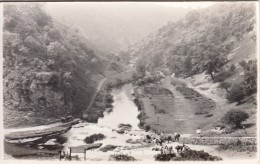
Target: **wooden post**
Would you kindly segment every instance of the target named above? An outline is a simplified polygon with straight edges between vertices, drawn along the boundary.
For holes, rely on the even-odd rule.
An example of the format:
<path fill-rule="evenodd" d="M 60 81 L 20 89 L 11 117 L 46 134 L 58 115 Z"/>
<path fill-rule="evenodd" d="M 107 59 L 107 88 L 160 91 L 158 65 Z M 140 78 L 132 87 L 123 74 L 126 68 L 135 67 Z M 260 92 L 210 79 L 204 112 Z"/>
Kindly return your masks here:
<path fill-rule="evenodd" d="M 69 157 L 71 162 L 72 157 L 71 156 L 72 151 L 70 147 L 70 152 Z"/>
<path fill-rule="evenodd" d="M 84 149 L 84 160 L 86 160 L 86 149 Z"/>
<path fill-rule="evenodd" d="M 59 151 L 60 159 L 61 162 L 61 154 L 62 156 L 61 152 L 63 151 Z"/>

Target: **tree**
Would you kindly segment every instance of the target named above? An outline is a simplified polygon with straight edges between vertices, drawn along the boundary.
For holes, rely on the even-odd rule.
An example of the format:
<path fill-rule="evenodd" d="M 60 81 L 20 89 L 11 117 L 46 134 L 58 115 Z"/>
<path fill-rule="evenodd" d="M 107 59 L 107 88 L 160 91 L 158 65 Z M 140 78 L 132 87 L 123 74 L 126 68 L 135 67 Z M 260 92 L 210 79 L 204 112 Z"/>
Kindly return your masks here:
<path fill-rule="evenodd" d="M 226 113 L 222 118 L 221 120 L 228 125 L 234 126 L 235 128 L 239 128 L 241 127 L 241 123 L 244 121 L 246 121 L 249 117 L 248 113 L 245 112 L 240 110 L 232 109 Z"/>
<path fill-rule="evenodd" d="M 233 72 L 236 70 L 236 67 L 233 63 L 230 67 L 230 71 Z"/>
<path fill-rule="evenodd" d="M 224 89 L 229 93 L 229 89 L 231 86 L 231 84 L 227 82 L 222 82 L 219 84 L 219 88 L 223 88 Z"/>
<path fill-rule="evenodd" d="M 205 65 L 206 71 L 206 73 L 210 75 L 212 79 L 213 81 L 214 79 L 214 75 L 212 74 L 219 72 L 222 68 L 226 62 L 226 60 L 224 56 L 220 55 L 209 55 L 209 59 L 207 60 Z"/>
<path fill-rule="evenodd" d="M 139 74 L 141 74 L 141 76 L 145 76 L 146 68 L 146 66 L 144 62 L 138 62 L 136 68 L 136 72 Z"/>
<path fill-rule="evenodd" d="M 192 70 L 192 61 L 190 56 L 186 58 L 184 62 L 184 70 L 187 75 L 190 75 Z"/>
<path fill-rule="evenodd" d="M 231 87 L 231 88 L 226 97 L 229 101 L 229 102 L 233 103 L 231 102 L 236 102 L 241 103 L 241 102 L 245 97 L 244 89 L 241 85 L 235 84 Z"/>
<path fill-rule="evenodd" d="M 209 74 L 211 77 L 213 81 L 214 79 L 214 74 L 219 72 L 219 71 L 223 70 L 223 66 L 227 63 L 227 56 L 226 54 L 230 53 L 229 52 L 225 50 L 222 46 L 211 45 L 210 43 L 207 43 L 200 45 L 204 51 L 203 53 L 204 55 L 205 60 L 204 65 L 204 70 L 206 70 L 206 74 Z"/>
<path fill-rule="evenodd" d="M 249 95 L 255 92 L 257 88 L 257 66 L 256 61 L 249 60 L 251 61 L 245 62 L 244 60 L 239 63 L 242 68 L 243 68 L 244 72 L 243 78 L 243 83 L 244 87 L 246 90 L 247 95 Z"/>

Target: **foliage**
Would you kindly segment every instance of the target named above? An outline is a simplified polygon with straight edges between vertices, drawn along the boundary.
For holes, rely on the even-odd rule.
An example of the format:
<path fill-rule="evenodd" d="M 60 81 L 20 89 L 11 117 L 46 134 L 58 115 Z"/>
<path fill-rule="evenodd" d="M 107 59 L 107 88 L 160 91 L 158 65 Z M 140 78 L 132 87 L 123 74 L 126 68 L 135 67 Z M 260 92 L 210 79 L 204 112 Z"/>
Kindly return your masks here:
<path fill-rule="evenodd" d="M 234 72 L 230 70 L 225 71 L 225 70 L 222 71 L 216 74 L 214 78 L 214 82 L 224 82 L 225 80 L 235 74 L 234 73 Z"/>
<path fill-rule="evenodd" d="M 240 144 L 228 143 L 230 144 L 219 145 L 216 149 L 219 151 L 227 150 L 231 151 L 244 152 L 257 152 L 257 146 L 255 145 L 244 145 Z"/>
<path fill-rule="evenodd" d="M 78 117 L 86 107 L 91 100 L 91 96 L 95 91 L 95 82 L 92 77 L 100 74 L 104 75 L 105 67 L 109 62 L 105 60 L 101 60 L 97 52 L 89 46 L 89 42 L 79 33 L 75 33 L 74 30 L 56 22 L 49 17 L 42 8 L 41 4 L 37 3 L 5 4 L 4 16 L 3 43 L 4 69 L 3 78 L 5 79 L 4 90 L 4 99 L 5 109 L 15 111 L 19 109 L 32 109 L 31 114 L 36 117 L 40 116 L 43 120 L 38 124 L 46 123 L 46 118 L 50 118 L 71 115 Z M 38 102 L 44 101 L 43 104 Z"/>
<path fill-rule="evenodd" d="M 133 157 L 127 154 L 112 154 L 114 155 L 110 155 L 110 160 L 115 161 L 135 161 L 137 160 Z"/>
<path fill-rule="evenodd" d="M 118 147 L 119 146 L 111 145 L 107 145 L 99 149 L 100 151 L 104 152 L 111 151 Z"/>
<path fill-rule="evenodd" d="M 138 62 L 136 65 L 136 71 L 139 77 L 140 75 L 142 77 L 143 76 L 144 77 L 146 73 L 146 64 L 143 62 Z"/>
<path fill-rule="evenodd" d="M 169 153 L 171 154 L 158 154 L 154 156 L 155 160 L 158 161 L 170 161 L 173 157 L 177 157 L 176 156 L 174 153 Z"/>
<path fill-rule="evenodd" d="M 218 161 L 222 160 L 222 158 L 217 156 L 213 156 L 206 152 L 202 151 L 198 151 L 189 149 L 186 149 L 180 153 L 180 157 L 173 158 L 172 160 L 177 161 Z"/>
<path fill-rule="evenodd" d="M 245 97 L 245 93 L 244 89 L 241 85 L 235 84 L 233 84 L 231 88 L 227 94 L 226 97 L 229 101 L 229 102 L 233 103 L 234 102 L 242 103 L 241 102 Z"/>
<path fill-rule="evenodd" d="M 219 84 L 219 88 L 223 88 L 224 89 L 228 92 L 230 91 L 228 90 L 231 86 L 231 84 L 227 82 L 222 82 Z"/>
<path fill-rule="evenodd" d="M 194 10 L 188 13 L 185 17 L 176 22 L 171 22 L 160 28 L 155 34 L 150 35 L 139 43 L 139 47 L 135 47 L 129 50 L 127 54 L 131 54 L 132 59 L 139 59 L 136 61 L 143 64 L 148 69 L 152 71 L 159 70 L 168 70 L 173 73 L 178 77 L 182 76 L 183 77 L 191 76 L 200 73 L 205 72 L 210 75 L 213 80 L 217 73 L 222 72 L 228 61 L 228 54 L 234 49 L 236 44 L 249 36 L 249 32 L 250 30 L 252 36 L 256 35 L 255 28 L 255 5 L 251 3 L 238 3 L 234 4 L 219 4 L 204 10 Z M 231 72 L 235 70 L 235 65 L 230 67 Z M 195 29 L 192 33 L 190 29 Z M 222 79 L 223 82 L 226 79 Z"/>
<path fill-rule="evenodd" d="M 205 63 L 205 66 L 204 64 L 206 71 L 206 73 L 210 75 L 212 79 L 213 81 L 214 79 L 214 75 L 212 74 L 219 72 L 220 69 L 226 64 L 226 60 L 225 55 L 221 54 L 217 54 L 216 51 L 220 52 L 222 51 L 217 50 L 213 50 L 215 51 L 209 52 L 208 59 Z"/>
<path fill-rule="evenodd" d="M 256 61 L 250 60 L 247 62 L 245 62 L 244 60 L 240 62 L 240 64 L 244 71 L 243 79 L 243 83 L 242 83 L 245 89 L 245 91 L 247 95 L 251 95 L 251 94 L 256 92 L 257 86 L 257 65 Z"/>
<path fill-rule="evenodd" d="M 103 134 L 99 133 L 98 134 L 94 134 L 85 138 L 84 141 L 85 143 L 90 144 L 95 142 L 96 141 L 104 139 L 105 137 Z"/>
<path fill-rule="evenodd" d="M 145 131 L 147 132 L 151 129 L 150 125 L 146 124 L 144 126 Z"/>
<path fill-rule="evenodd" d="M 221 120 L 228 125 L 234 126 L 235 128 L 239 128 L 241 127 L 241 123 L 244 121 L 246 121 L 249 117 L 249 116 L 246 112 L 239 110 L 232 109 L 226 113 L 222 118 Z"/>

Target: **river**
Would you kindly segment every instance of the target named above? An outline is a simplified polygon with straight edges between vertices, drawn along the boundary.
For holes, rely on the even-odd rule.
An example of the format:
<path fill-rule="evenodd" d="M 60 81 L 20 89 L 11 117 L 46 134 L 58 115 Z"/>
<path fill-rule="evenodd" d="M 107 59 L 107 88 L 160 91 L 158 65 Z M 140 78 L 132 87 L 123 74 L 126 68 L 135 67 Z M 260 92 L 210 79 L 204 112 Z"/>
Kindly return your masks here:
<path fill-rule="evenodd" d="M 139 138 L 133 133 L 137 133 L 139 134 L 143 132 L 138 126 L 139 120 L 137 117 L 139 113 L 138 109 L 133 100 L 134 98 L 132 94 L 133 92 L 133 88 L 132 84 L 127 84 L 119 88 L 115 89 L 114 88 L 111 92 L 114 101 L 112 104 L 114 109 L 110 112 L 104 112 L 104 117 L 99 119 L 97 123 L 92 123 L 82 122 L 73 126 L 70 130 L 62 135 L 67 138 L 67 142 L 63 146 L 66 151 L 68 147 L 73 146 L 85 145 L 84 141 L 85 137 L 95 134 L 101 133 L 105 135 L 105 139 L 99 141 L 95 141 L 98 143 L 102 143 L 104 146 L 109 144 L 113 145 L 126 146 L 131 144 L 126 143 L 126 140 L 132 138 Z M 132 125 L 132 129 L 131 134 L 125 135 L 127 134 L 120 134 L 112 129 L 117 129 L 118 125 L 122 123 Z"/>

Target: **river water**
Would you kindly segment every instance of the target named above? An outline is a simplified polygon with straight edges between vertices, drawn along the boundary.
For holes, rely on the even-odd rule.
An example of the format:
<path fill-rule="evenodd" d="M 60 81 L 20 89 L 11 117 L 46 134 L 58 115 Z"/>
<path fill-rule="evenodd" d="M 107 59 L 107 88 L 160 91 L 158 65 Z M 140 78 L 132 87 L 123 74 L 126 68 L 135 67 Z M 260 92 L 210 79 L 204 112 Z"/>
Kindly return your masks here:
<path fill-rule="evenodd" d="M 137 117 L 139 113 L 138 109 L 133 100 L 134 98 L 132 94 L 133 92 L 133 88 L 132 84 L 127 84 L 118 89 L 114 89 L 110 92 L 113 97 L 114 101 L 112 104 L 114 109 L 110 112 L 105 112 L 103 118 L 99 118 L 98 123 L 92 123 L 82 122 L 73 126 L 70 130 L 62 135 L 68 138 L 67 142 L 64 145 L 66 151 L 68 147 L 73 146 L 85 145 L 84 141 L 85 137 L 94 134 L 100 133 L 104 134 L 106 138 L 100 141 L 96 141 L 96 143 L 102 143 L 104 146 L 109 144 L 123 146 L 130 145 L 125 141 L 130 138 L 134 139 L 135 138 L 139 138 L 133 133 L 138 133 L 138 134 L 142 133 L 142 130 L 138 128 L 139 120 Z M 117 129 L 118 125 L 122 123 L 132 125 L 132 129 L 131 134 L 120 134 L 112 129 Z"/>

